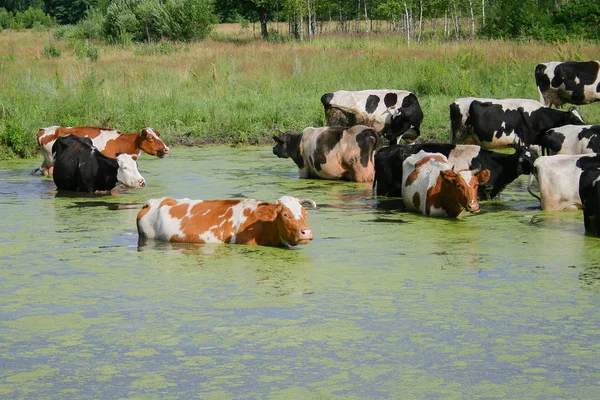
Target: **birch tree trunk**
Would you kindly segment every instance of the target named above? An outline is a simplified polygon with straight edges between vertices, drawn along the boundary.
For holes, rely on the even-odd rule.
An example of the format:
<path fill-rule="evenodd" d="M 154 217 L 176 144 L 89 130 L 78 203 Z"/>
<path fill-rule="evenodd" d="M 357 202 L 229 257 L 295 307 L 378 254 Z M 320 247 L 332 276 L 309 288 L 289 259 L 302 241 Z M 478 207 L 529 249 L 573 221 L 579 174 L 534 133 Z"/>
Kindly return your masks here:
<path fill-rule="evenodd" d="M 472 0 L 468 0 L 470 10 L 471 18 L 471 38 L 472 40 L 475 36 L 475 20 L 474 15 L 473 2 Z"/>
<path fill-rule="evenodd" d="M 486 18 L 485 11 L 485 0 L 482 0 L 482 25 L 485 29 L 486 23 L 485 16 Z"/>
<path fill-rule="evenodd" d="M 410 46 L 410 17 L 409 12 L 406 1 L 404 1 L 404 4 L 406 16 L 406 20 L 407 36 L 407 45 Z"/>
<path fill-rule="evenodd" d="M 367 0 L 364 0 L 364 8 L 365 26 L 365 31 L 368 33 L 370 31 L 369 27 L 369 23 L 367 11 Z"/>
<path fill-rule="evenodd" d="M 420 7 L 419 26 L 419 30 L 418 41 L 420 42 L 422 39 L 422 32 L 423 14 L 423 0 L 420 0 Z"/>

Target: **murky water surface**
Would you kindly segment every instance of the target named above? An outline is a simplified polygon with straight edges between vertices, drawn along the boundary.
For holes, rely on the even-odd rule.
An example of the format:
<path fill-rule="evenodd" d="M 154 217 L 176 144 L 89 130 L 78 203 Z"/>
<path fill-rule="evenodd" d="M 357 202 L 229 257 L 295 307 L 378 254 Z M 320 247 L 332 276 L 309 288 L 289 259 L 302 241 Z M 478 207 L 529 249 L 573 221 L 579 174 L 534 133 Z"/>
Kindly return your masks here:
<path fill-rule="evenodd" d="M 524 188 L 524 178 L 510 186 L 499 201 L 483 203 L 480 216 L 465 215 L 456 220 L 433 219 L 395 210 L 399 202 L 372 198 L 369 185 L 326 181 L 299 180 L 292 161 L 274 158 L 269 148 L 210 147 L 199 149 L 176 148 L 164 161 L 143 156 L 138 165 L 149 183 L 146 188 L 111 197 L 57 197 L 53 181 L 28 175 L 41 160 L 3 162 L 0 166 L 0 355 L 0 395 L 4 398 L 358 398 L 599 398 L 600 388 L 600 239 L 584 236 L 581 212 L 543 213 Z M 167 196 L 209 199 L 246 197 L 272 201 L 284 194 L 315 199 L 321 209 L 309 211 L 308 221 L 316 236 L 308 246 L 291 249 L 222 245 L 174 245 L 165 243 L 138 250 L 135 223 L 136 209 L 115 210 L 114 203 L 141 203 L 149 198 Z"/>

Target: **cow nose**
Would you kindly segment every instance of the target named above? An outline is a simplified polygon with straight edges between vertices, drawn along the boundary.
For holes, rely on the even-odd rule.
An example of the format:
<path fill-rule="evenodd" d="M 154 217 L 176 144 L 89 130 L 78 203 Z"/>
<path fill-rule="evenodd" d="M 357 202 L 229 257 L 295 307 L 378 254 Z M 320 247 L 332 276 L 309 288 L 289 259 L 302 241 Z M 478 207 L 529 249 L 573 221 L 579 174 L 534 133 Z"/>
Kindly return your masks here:
<path fill-rule="evenodd" d="M 312 239 L 313 237 L 312 230 L 308 229 L 305 229 L 301 230 L 301 235 L 303 239 Z"/>
<path fill-rule="evenodd" d="M 480 206 L 478 202 L 476 201 L 472 201 L 468 204 L 467 209 L 468 211 L 472 213 L 478 213 L 480 210 Z"/>
<path fill-rule="evenodd" d="M 146 183 L 144 179 L 139 179 L 138 182 L 139 187 L 145 187 Z"/>

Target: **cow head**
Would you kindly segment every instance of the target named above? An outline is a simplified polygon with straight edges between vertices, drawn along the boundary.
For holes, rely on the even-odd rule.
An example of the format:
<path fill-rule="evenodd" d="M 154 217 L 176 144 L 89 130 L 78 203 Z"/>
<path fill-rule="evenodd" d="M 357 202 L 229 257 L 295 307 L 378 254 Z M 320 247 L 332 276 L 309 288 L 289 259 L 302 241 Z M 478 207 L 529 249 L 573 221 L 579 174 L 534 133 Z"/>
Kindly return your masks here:
<path fill-rule="evenodd" d="M 481 171 L 475 170 L 463 170 L 456 172 L 449 169 L 440 171 L 440 175 L 442 179 L 442 187 L 449 197 L 463 208 L 472 213 L 478 213 L 480 209 L 477 193 L 479 184 L 484 184 L 490 179 L 490 170 L 485 170 Z"/>
<path fill-rule="evenodd" d="M 136 161 L 132 157 L 130 154 L 119 153 L 116 158 L 118 165 L 117 176 L 117 180 L 124 185 L 128 187 L 135 188 L 139 188 L 144 187 L 146 183 L 144 178 L 141 175 L 138 170 Z"/>
<path fill-rule="evenodd" d="M 577 125 L 581 125 L 585 124 L 585 122 L 582 116 L 579 112 L 577 108 L 573 107 L 570 107 L 568 111 L 569 114 L 568 119 L 568 124 Z"/>
<path fill-rule="evenodd" d="M 521 146 L 515 146 L 515 155 L 517 158 L 517 174 L 520 175 L 524 174 L 526 175 L 530 174 L 533 170 L 533 164 L 539 155 L 536 151 L 527 147 Z"/>
<path fill-rule="evenodd" d="M 419 137 L 420 133 L 419 127 L 413 126 L 408 115 L 400 107 L 393 106 L 387 109 L 391 116 L 390 128 L 384 135 L 385 138 L 389 140 L 391 145 L 397 144 L 401 138 L 410 142 L 415 140 Z"/>
<path fill-rule="evenodd" d="M 153 156 L 157 156 L 162 159 L 169 151 L 169 147 L 160 139 L 160 133 L 154 130 L 150 127 L 144 127 L 141 132 L 138 136 L 138 140 L 139 148 L 146 153 Z"/>
<path fill-rule="evenodd" d="M 302 204 L 307 203 L 316 209 L 316 204 L 313 200 L 305 199 L 299 199 L 289 196 L 283 196 L 273 204 L 269 203 L 263 203 L 258 206 L 256 210 L 256 214 L 259 220 L 275 222 L 276 228 L 278 232 L 280 240 L 285 244 L 296 245 L 301 245 L 309 243 L 313 238 L 312 230 L 308 226 L 306 220 L 306 211 Z"/>
<path fill-rule="evenodd" d="M 293 137 L 295 134 L 290 131 L 282 133 L 280 136 L 274 135 L 273 138 L 276 143 L 273 148 L 273 154 L 280 158 L 289 158 L 290 154 L 289 147 Z"/>

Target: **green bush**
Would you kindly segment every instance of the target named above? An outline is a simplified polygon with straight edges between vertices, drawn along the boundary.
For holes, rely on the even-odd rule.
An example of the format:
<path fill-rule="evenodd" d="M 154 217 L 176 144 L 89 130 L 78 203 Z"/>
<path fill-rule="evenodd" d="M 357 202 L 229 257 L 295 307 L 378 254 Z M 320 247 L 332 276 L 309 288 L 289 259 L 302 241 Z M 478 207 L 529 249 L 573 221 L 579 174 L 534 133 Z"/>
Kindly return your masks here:
<path fill-rule="evenodd" d="M 56 25 L 56 21 L 50 16 L 44 13 L 44 11 L 38 8 L 31 7 L 23 12 L 16 13 L 12 21 L 13 26 L 10 27 L 29 29 L 38 26 L 51 27 Z"/>
<path fill-rule="evenodd" d="M 12 13 L 8 12 L 5 8 L 0 8 L 0 28 L 8 28 L 12 19 Z"/>
<path fill-rule="evenodd" d="M 60 57 L 61 53 L 59 49 L 56 47 L 54 43 L 49 43 L 51 44 L 46 45 L 43 50 L 42 49 L 41 55 L 46 58 L 55 58 Z"/>
<path fill-rule="evenodd" d="M 210 0 L 115 0 L 108 6 L 103 23 L 103 31 L 105 38 L 114 43 L 126 43 L 130 41 L 143 42 L 155 42 L 163 38 L 181 41 L 190 41 L 205 38 L 210 32 L 215 21 L 215 17 L 212 12 Z"/>

